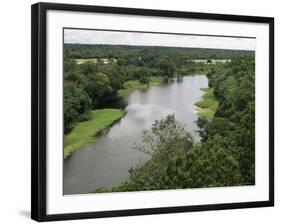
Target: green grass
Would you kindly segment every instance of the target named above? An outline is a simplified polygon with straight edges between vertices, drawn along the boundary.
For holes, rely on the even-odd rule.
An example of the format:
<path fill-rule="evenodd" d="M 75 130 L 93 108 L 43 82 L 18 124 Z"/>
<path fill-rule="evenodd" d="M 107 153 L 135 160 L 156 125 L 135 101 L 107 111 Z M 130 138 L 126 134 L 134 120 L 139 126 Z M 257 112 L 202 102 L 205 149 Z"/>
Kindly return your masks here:
<path fill-rule="evenodd" d="M 70 133 L 64 136 L 64 158 L 67 158 L 75 151 L 90 143 L 95 141 L 95 136 L 99 134 L 103 130 L 110 126 L 115 122 L 120 119 L 123 115 L 123 111 L 119 109 L 101 109 L 97 110 L 92 110 L 90 115 L 90 119 L 86 121 L 79 122 Z"/>
<path fill-rule="evenodd" d="M 149 85 L 145 84 L 142 83 L 137 80 L 130 80 L 124 83 L 124 89 L 120 89 L 118 92 L 118 96 L 126 96 L 133 92 L 133 91 L 137 90 L 141 90 L 146 89 L 153 86 L 158 86 L 162 84 L 163 82 L 163 78 L 159 76 L 154 76 L 149 78 L 150 80 Z"/>
<path fill-rule="evenodd" d="M 195 103 L 195 104 L 197 107 L 196 109 L 199 116 L 205 117 L 211 119 L 212 119 L 215 113 L 218 106 L 218 102 L 215 98 L 213 93 L 213 89 L 211 88 L 202 88 L 200 89 L 204 92 L 203 99 Z"/>

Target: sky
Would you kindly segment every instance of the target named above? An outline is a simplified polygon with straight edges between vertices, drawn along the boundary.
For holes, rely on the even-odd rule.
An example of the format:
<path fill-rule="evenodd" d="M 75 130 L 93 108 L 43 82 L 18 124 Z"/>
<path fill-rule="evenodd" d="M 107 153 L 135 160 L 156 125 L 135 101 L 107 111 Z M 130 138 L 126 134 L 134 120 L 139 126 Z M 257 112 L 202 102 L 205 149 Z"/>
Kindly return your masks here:
<path fill-rule="evenodd" d="M 256 38 L 226 37 L 211 36 L 193 35 L 162 34 L 148 33 L 127 32 L 113 31 L 91 30 L 69 29 L 64 29 L 64 42 L 67 43 L 94 44 L 126 45 L 153 46 L 160 46 L 181 47 L 204 48 L 226 49 L 243 50 L 255 50 L 256 44 Z"/>

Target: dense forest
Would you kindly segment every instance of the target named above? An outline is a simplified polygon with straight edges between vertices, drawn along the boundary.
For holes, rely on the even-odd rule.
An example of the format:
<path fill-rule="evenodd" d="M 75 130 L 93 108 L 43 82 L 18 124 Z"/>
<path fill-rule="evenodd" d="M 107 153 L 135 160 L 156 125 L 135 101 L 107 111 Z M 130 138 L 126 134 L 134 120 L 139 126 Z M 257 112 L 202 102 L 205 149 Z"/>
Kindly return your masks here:
<path fill-rule="evenodd" d="M 145 162 L 141 163 L 136 167 L 130 169 L 130 178 L 118 186 L 110 189 L 102 188 L 96 190 L 95 192 L 130 191 L 143 190 L 194 188 L 245 185 L 251 185 L 255 184 L 255 88 L 255 72 L 254 56 L 245 56 L 238 59 L 231 63 L 218 67 L 214 67 L 207 75 L 209 79 L 209 86 L 213 88 L 215 96 L 220 103 L 212 120 L 200 117 L 197 122 L 200 129 L 201 142 L 196 142 L 189 133 L 185 130 L 183 125 L 176 121 L 174 115 L 170 115 L 154 122 L 151 129 L 143 132 L 143 141 L 140 145 L 136 145 L 136 149 L 150 155 L 151 159 Z"/>
<path fill-rule="evenodd" d="M 131 64 L 140 64 L 139 59 L 140 57 L 144 63 L 153 64 L 155 59 L 164 55 L 168 56 L 174 63 L 179 64 L 184 60 L 195 59 L 224 59 L 243 56 L 252 54 L 252 51 L 233 50 L 217 49 L 193 48 L 177 47 L 153 46 L 112 45 L 102 45 L 80 44 L 65 44 L 65 54 L 67 54 L 69 58 L 76 59 L 81 59 L 96 58 L 101 59 L 103 58 L 116 59 L 120 60 L 120 64 L 124 61 Z"/>

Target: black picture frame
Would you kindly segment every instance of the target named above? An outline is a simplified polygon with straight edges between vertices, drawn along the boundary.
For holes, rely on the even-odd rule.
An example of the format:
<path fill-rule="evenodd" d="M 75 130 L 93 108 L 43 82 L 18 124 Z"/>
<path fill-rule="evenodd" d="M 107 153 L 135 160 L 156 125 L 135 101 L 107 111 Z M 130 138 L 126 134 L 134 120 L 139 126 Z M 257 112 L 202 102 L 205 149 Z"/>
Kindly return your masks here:
<path fill-rule="evenodd" d="M 31 34 L 32 38 L 31 55 L 32 62 L 31 67 L 32 78 L 31 89 L 32 102 L 31 109 L 32 144 L 31 165 L 31 173 L 32 177 L 31 184 L 31 218 L 37 221 L 71 220 L 78 219 L 125 216 L 170 213 L 231 209 L 261 207 L 274 206 L 274 18 L 268 17 L 261 17 L 219 14 L 201 13 L 177 11 L 171 11 L 143 9 L 81 5 L 46 3 L 37 3 L 32 6 L 32 12 L 31 23 L 32 29 Z M 47 126 L 46 117 L 46 111 L 47 107 L 46 102 L 46 37 L 47 33 L 46 28 L 46 14 L 47 10 L 61 10 L 65 11 L 105 13 L 130 15 L 153 16 L 214 20 L 229 21 L 249 22 L 269 24 L 269 122 L 269 200 L 265 201 L 261 201 L 237 203 L 215 204 L 188 206 L 167 207 L 123 210 L 60 214 L 48 215 L 46 211 L 46 146 L 47 142 L 46 137 L 46 130 Z"/>

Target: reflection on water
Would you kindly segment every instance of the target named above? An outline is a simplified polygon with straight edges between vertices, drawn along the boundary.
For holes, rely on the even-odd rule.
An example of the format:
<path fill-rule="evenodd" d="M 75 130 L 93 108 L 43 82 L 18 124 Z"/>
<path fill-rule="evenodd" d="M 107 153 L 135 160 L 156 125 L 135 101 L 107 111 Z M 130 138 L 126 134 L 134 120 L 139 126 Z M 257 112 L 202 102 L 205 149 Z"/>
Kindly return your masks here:
<path fill-rule="evenodd" d="M 195 135 L 197 127 L 195 123 L 197 116 L 194 112 L 194 103 L 200 99 L 202 95 L 200 88 L 208 87 L 208 80 L 206 76 L 190 76 L 185 78 L 180 82 L 173 82 L 164 86 L 152 87 L 147 90 L 134 92 L 127 98 L 126 115 L 105 134 L 98 137 L 96 142 L 85 147 L 84 149 L 76 151 L 71 157 L 64 162 L 64 194 L 71 194 L 86 193 L 99 187 L 112 187 L 127 179 L 129 174 L 128 170 L 140 161 L 147 159 L 146 155 L 134 149 L 134 144 L 141 141 L 142 134 L 143 130 L 150 128 L 154 120 L 162 117 L 168 114 L 174 113 L 177 120 L 185 124 L 188 131 Z"/>

